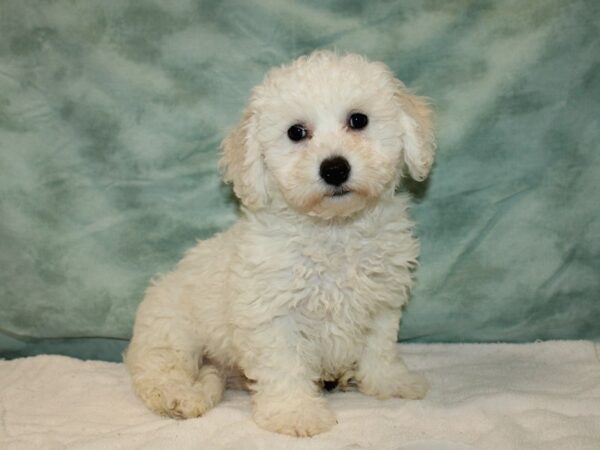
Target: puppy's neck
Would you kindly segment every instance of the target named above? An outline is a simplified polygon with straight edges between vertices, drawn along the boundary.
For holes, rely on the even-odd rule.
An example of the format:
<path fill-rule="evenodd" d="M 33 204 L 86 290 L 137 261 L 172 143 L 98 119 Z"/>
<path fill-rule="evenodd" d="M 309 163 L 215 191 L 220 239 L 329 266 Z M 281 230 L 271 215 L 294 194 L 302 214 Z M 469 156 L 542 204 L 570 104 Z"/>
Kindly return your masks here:
<path fill-rule="evenodd" d="M 272 229 L 283 228 L 302 232 L 317 233 L 333 229 L 337 230 L 358 231 L 362 229 L 373 229 L 373 225 L 378 224 L 383 225 L 387 223 L 406 220 L 409 203 L 409 198 L 401 193 L 393 196 L 386 196 L 378 202 L 363 209 L 348 217 L 336 217 L 329 219 L 320 218 L 296 211 L 284 205 L 277 207 L 273 206 L 255 211 L 242 207 L 242 213 L 249 221 L 262 224 L 266 227 Z"/>

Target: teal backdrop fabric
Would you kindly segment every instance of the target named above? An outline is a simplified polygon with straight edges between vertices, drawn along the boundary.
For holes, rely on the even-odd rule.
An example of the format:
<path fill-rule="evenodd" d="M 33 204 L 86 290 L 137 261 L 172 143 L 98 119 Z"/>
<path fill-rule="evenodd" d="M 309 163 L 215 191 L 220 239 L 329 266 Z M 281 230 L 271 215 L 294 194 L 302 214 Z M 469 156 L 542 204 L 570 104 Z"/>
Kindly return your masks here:
<path fill-rule="evenodd" d="M 600 338 L 600 2 L 594 0 L 388 1 L 313 0 L 309 1 L 123 1 L 37 1 L 3 0 L 0 4 L 0 355 L 8 357 L 51 351 L 89 358 L 117 359 L 130 336 L 135 310 L 152 275 L 169 270 L 196 239 L 206 238 L 235 222 L 238 208 L 229 188 L 220 183 L 216 167 L 219 141 L 237 120 L 252 86 L 259 82 L 267 69 L 319 47 L 355 52 L 386 62 L 412 89 L 431 98 L 436 106 L 439 155 L 432 177 L 425 184 L 409 183 L 422 249 L 418 287 L 404 317 L 400 339 L 423 341 L 526 341 L 555 338 Z"/>

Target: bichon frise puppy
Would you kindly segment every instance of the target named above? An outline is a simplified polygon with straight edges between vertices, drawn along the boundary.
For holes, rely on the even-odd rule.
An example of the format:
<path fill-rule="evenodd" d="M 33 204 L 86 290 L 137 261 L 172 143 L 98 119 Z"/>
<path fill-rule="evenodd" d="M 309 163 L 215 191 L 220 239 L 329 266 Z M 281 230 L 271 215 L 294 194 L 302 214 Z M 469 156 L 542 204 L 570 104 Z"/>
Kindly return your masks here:
<path fill-rule="evenodd" d="M 320 51 L 269 72 L 261 85 L 255 88 L 239 125 L 223 140 L 221 166 L 242 204 L 242 214 L 235 226 L 190 250 L 174 271 L 152 282 L 138 311 L 133 337 L 125 358 L 137 394 L 153 411 L 173 417 L 188 418 L 202 415 L 222 399 L 227 373 L 234 369 L 242 374 L 252 392 L 254 421 L 264 429 L 306 437 L 329 430 L 337 421 L 320 392 L 323 383 L 355 384 L 361 392 L 383 399 L 393 397 L 416 399 L 424 397 L 428 386 L 422 375 L 409 371 L 398 354 L 396 343 L 402 306 L 408 301 L 419 246 L 412 234 L 413 224 L 407 215 L 408 199 L 394 193 L 406 168 L 417 181 L 425 178 L 432 166 L 435 148 L 429 103 L 411 93 L 384 64 L 370 62 L 359 56 Z"/>

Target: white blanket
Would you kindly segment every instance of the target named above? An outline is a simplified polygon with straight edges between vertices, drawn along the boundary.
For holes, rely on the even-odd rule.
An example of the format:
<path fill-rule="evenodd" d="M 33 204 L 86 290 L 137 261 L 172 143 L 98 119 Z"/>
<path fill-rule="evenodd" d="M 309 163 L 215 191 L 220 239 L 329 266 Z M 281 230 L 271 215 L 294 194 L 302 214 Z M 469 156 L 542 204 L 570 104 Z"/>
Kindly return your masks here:
<path fill-rule="evenodd" d="M 242 391 L 227 391 L 224 401 L 201 418 L 181 421 L 158 417 L 147 410 L 132 392 L 124 365 L 97 361 L 84 361 L 58 356 L 41 356 L 10 361 L 0 361 L 0 449 L 90 449 L 381 449 L 428 450 L 504 449 L 549 450 L 600 449 L 600 344 L 583 341 L 556 341 L 520 345 L 498 344 L 460 345 L 456 344 L 402 345 L 402 351 L 409 366 L 426 374 L 432 387 L 424 401 L 393 400 L 381 401 L 354 392 L 326 394 L 340 422 L 332 431 L 312 438 L 295 438 L 269 433 L 258 428 L 250 419 L 250 395 Z"/>

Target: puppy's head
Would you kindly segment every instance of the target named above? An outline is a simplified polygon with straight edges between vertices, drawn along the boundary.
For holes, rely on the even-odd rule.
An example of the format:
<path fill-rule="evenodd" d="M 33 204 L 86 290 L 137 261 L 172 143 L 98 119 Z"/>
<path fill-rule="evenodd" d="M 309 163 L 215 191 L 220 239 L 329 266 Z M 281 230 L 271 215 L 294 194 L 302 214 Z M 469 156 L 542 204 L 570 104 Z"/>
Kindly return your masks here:
<path fill-rule="evenodd" d="M 261 85 L 255 88 L 240 123 L 224 140 L 221 163 L 226 181 L 233 182 L 235 193 L 249 209 L 256 210 L 278 204 L 288 206 L 302 213 L 326 219 L 349 216 L 375 203 L 385 195 L 392 195 L 405 166 L 414 179 L 421 180 L 427 176 L 432 165 L 435 147 L 431 119 L 431 109 L 425 100 L 410 93 L 384 64 L 370 62 L 357 55 L 340 56 L 330 52 L 320 51 L 306 57 L 301 57 L 289 65 L 270 71 Z"/>

